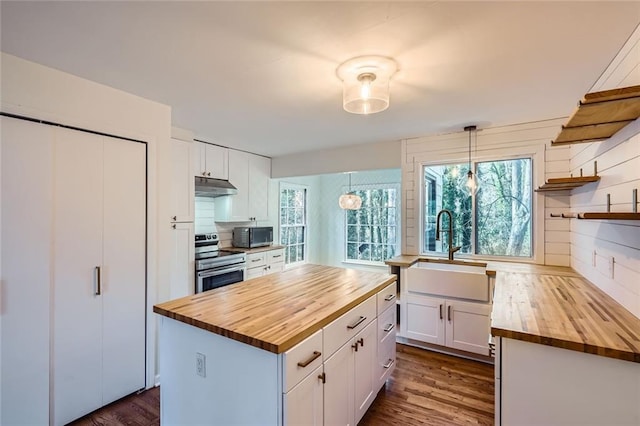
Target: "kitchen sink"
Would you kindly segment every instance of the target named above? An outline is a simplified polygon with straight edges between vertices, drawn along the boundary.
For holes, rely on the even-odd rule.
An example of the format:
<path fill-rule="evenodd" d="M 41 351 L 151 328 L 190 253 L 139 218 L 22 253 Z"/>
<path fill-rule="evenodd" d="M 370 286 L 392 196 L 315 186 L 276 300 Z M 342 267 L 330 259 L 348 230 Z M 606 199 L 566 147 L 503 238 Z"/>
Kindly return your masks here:
<path fill-rule="evenodd" d="M 407 288 L 409 292 L 426 294 L 438 296 L 489 302 L 489 279 L 486 273 L 486 264 L 477 262 L 442 262 L 420 261 L 408 268 L 407 273 Z"/>

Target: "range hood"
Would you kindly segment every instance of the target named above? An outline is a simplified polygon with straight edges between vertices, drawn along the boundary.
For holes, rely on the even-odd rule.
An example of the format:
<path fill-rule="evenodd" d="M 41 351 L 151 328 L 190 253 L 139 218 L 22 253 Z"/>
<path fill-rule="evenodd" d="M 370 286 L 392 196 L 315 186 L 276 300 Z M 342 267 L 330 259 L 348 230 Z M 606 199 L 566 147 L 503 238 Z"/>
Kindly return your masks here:
<path fill-rule="evenodd" d="M 218 179 L 202 177 L 195 177 L 195 195 L 205 197 L 216 197 L 230 195 L 234 195 L 238 193 L 238 189 L 227 180 Z"/>

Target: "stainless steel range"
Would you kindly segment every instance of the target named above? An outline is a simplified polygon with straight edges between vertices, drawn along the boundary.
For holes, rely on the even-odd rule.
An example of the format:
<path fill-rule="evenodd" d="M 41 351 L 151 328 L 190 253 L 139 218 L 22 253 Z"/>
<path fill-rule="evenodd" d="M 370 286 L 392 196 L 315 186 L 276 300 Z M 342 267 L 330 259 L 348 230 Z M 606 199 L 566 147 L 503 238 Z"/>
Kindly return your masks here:
<path fill-rule="evenodd" d="M 245 277 L 246 269 L 246 255 L 243 253 L 236 253 L 219 249 L 219 239 L 217 234 L 195 234 L 195 252 L 196 294 L 205 291 L 243 281 Z"/>

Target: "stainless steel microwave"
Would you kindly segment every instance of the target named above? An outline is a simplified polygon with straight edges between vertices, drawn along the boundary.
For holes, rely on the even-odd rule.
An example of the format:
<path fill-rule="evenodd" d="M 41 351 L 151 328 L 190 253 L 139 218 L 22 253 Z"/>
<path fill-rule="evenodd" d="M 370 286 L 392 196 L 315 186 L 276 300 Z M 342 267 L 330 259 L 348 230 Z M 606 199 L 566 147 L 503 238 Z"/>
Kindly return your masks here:
<path fill-rule="evenodd" d="M 233 230 L 233 236 L 232 243 L 234 247 L 249 248 L 268 246 L 273 243 L 273 227 L 235 227 Z"/>

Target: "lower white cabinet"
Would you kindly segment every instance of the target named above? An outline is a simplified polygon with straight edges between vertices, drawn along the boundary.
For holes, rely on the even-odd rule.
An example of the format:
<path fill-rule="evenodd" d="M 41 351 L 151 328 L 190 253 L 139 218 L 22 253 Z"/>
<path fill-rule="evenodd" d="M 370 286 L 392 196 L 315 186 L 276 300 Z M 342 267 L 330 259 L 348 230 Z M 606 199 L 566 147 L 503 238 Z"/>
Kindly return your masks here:
<path fill-rule="evenodd" d="M 345 344 L 329 358 L 324 363 L 324 370 L 326 378 L 326 382 L 324 386 L 325 394 L 325 425 L 351 425 L 354 417 L 354 392 L 353 349 L 350 342 Z"/>
<path fill-rule="evenodd" d="M 324 422 L 323 385 L 323 368 L 321 365 L 288 392 L 284 394 L 283 401 L 286 425 L 293 425 L 323 426 Z"/>
<path fill-rule="evenodd" d="M 377 340 L 377 319 L 375 319 L 361 332 L 353 339 L 354 350 L 353 354 L 354 372 L 353 370 L 354 392 L 355 418 L 352 424 L 355 425 L 359 422 L 375 398 L 378 390 L 376 377 L 377 351 L 378 347 Z"/>
<path fill-rule="evenodd" d="M 410 294 L 406 297 L 407 301 L 406 306 L 406 337 L 428 343 L 445 346 L 456 349 L 485 355 L 489 355 L 488 342 L 488 337 L 490 333 L 490 326 L 491 304 L 478 303 Z"/>
<path fill-rule="evenodd" d="M 271 274 L 276 272 L 280 272 L 284 270 L 284 249 L 275 249 L 256 253 L 248 254 L 246 259 L 247 267 L 245 276 L 245 280 Z"/>
<path fill-rule="evenodd" d="M 191 221 L 181 223 L 171 223 L 171 250 L 169 292 L 169 300 L 183 297 L 195 294 L 195 280 L 194 276 L 195 272 L 194 233 L 194 225 Z"/>

